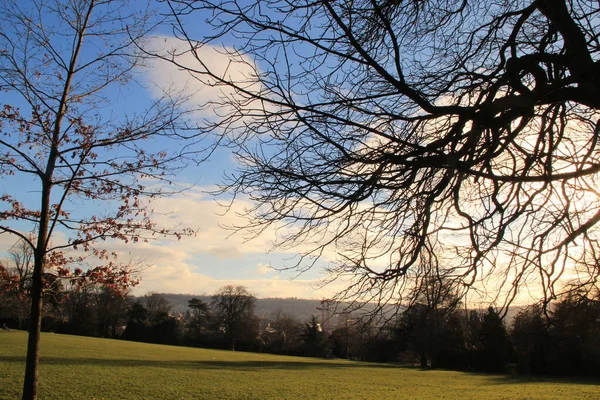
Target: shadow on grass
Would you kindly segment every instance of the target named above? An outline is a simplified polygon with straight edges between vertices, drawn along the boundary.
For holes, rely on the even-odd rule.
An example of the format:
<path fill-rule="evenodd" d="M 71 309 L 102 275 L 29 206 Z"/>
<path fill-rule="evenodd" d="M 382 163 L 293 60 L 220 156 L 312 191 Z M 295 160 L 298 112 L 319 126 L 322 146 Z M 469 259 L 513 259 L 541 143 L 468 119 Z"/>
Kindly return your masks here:
<path fill-rule="evenodd" d="M 427 369 L 414 367 L 423 372 L 429 372 L 444 371 L 462 373 L 466 375 L 480 377 L 486 379 L 490 385 L 512 384 L 516 385 L 521 384 L 557 384 L 591 385 L 600 386 L 600 377 L 582 376 L 569 376 L 547 375 L 522 375 L 502 373 L 490 373 L 454 370 L 440 369 Z"/>
<path fill-rule="evenodd" d="M 423 369 L 415 367 L 407 365 L 391 364 L 339 362 L 332 360 L 324 361 L 307 359 L 307 361 L 264 361 L 258 360 L 236 361 L 212 360 L 151 360 L 129 359 L 79 358 L 41 357 L 41 365 L 78 366 L 87 366 L 113 368 L 117 367 L 134 368 L 148 368 L 216 370 L 240 371 L 283 370 L 329 369 L 333 368 L 346 369 L 360 368 L 387 369 L 395 369 L 399 372 L 404 369 L 408 369 L 425 373 L 440 371 L 461 372 L 459 371 Z M 491 374 L 471 372 L 462 372 L 467 375 L 482 377 L 487 380 L 487 384 L 548 384 L 600 385 L 600 378 L 586 377 L 567 377 L 555 376 Z M 24 364 L 26 357 L 8 356 L 0 356 L 0 363 L 13 363 Z"/>
<path fill-rule="evenodd" d="M 173 368 L 190 369 L 195 368 L 204 369 L 254 371 L 263 369 L 286 370 L 303 370 L 315 368 L 325 369 L 334 368 L 340 368 L 344 369 L 353 368 L 401 368 L 403 367 L 391 364 L 366 364 L 358 363 L 329 361 L 325 362 L 313 361 L 261 361 L 257 360 L 241 361 L 197 360 L 149 360 L 127 359 L 81 358 L 59 358 L 55 357 L 49 358 L 41 356 L 40 365 L 96 366 L 103 367 L 131 367 L 160 368 Z M 25 363 L 25 357 L 14 357 L 0 356 L 0 363 Z"/>
<path fill-rule="evenodd" d="M 541 375 L 515 375 L 493 374 L 488 375 L 483 375 L 489 378 L 491 384 L 554 384 L 558 383 L 563 384 L 587 385 L 600 386 L 600 378 L 594 377 L 563 376 Z"/>

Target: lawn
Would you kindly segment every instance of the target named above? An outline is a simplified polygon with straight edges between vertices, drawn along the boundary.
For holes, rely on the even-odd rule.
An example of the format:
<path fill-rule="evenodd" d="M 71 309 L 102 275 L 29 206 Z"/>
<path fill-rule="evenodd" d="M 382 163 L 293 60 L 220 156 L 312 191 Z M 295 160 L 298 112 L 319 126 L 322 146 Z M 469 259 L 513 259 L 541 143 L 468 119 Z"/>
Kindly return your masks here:
<path fill-rule="evenodd" d="M 146 344 L 114 340 L 50 334 L 43 334 L 41 346 L 40 400 L 93 399 L 313 399 L 530 399 L 600 399 L 600 380 L 565 380 L 546 378 L 524 378 L 501 375 L 472 374 L 448 371 L 429 371 L 392 365 L 278 356 L 250 353 L 197 349 Z M 26 347 L 26 333 L 18 331 L 2 332 L 0 334 L 0 399 L 20 399 Z"/>

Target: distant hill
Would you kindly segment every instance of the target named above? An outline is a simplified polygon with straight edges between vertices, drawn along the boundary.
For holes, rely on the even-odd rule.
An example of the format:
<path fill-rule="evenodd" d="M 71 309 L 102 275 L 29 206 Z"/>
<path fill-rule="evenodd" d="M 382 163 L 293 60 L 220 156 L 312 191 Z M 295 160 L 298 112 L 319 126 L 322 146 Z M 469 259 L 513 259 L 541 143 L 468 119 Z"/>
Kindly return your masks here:
<path fill-rule="evenodd" d="M 258 298 L 256 304 L 255 314 L 258 316 L 267 316 L 276 311 L 280 310 L 302 321 L 308 320 L 313 315 L 320 315 L 320 311 L 317 310 L 320 304 L 319 300 L 302 299 L 294 298 Z M 208 303 L 212 300 L 211 296 L 203 295 L 161 293 L 170 303 L 174 312 L 179 313 L 185 313 L 188 309 L 188 301 L 194 297 L 198 298 Z"/>
<path fill-rule="evenodd" d="M 322 312 L 317 309 L 321 304 L 320 300 L 294 298 L 258 298 L 256 304 L 255 314 L 260 317 L 267 317 L 276 311 L 280 310 L 285 313 L 294 317 L 302 322 L 309 320 L 312 315 L 320 317 Z M 212 296 L 202 295 L 159 293 L 163 296 L 170 302 L 173 311 L 177 313 L 185 313 L 188 309 L 188 301 L 194 297 L 198 298 L 208 303 L 212 300 Z M 509 308 L 506 319 L 507 324 L 511 324 L 513 319 L 523 307 L 515 306 Z"/>

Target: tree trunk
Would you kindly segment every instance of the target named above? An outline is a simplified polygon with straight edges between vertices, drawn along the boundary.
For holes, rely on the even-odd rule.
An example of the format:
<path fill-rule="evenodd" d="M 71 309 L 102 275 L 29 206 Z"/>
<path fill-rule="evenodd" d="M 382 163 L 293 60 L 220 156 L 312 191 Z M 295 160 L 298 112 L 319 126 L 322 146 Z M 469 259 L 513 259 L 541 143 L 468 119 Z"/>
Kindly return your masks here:
<path fill-rule="evenodd" d="M 424 369 L 428 367 L 428 362 L 426 353 L 424 349 L 423 348 L 420 352 L 420 367 Z"/>
<path fill-rule="evenodd" d="M 31 302 L 31 310 L 27 351 L 25 375 L 22 400 L 33 400 L 37 399 L 39 360 L 39 347 L 41 331 L 42 313 L 43 298 L 42 294 L 43 288 L 43 257 L 36 261 L 32 279 Z"/>
<path fill-rule="evenodd" d="M 31 311 L 25 374 L 22 400 L 37 400 L 39 362 L 39 346 L 41 331 L 43 296 L 43 277 L 45 266 L 45 260 L 47 245 L 49 221 L 50 217 L 50 200 L 52 186 L 50 180 L 57 154 L 56 149 L 53 147 L 49 158 L 47 172 L 42 183 L 42 194 L 40 224 L 39 223 L 38 234 L 34 251 L 34 268 L 32 276 L 31 302 Z"/>

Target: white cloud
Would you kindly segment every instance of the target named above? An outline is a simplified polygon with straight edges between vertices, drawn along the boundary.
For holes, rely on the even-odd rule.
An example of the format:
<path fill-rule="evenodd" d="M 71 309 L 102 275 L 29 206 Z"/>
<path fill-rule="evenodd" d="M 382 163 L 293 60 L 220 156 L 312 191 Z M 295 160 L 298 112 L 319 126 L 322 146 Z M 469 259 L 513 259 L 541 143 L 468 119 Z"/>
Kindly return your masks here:
<path fill-rule="evenodd" d="M 221 259 L 241 258 L 241 254 L 239 250 L 235 247 L 231 246 L 220 246 L 218 247 L 214 247 L 207 250 L 207 253 Z"/>
<path fill-rule="evenodd" d="M 315 270 L 291 280 L 289 276 L 298 274 L 280 273 L 269 266 L 282 267 L 296 252 L 292 249 L 270 254 L 276 235 L 275 228 L 266 230 L 263 235 L 248 241 L 242 233 L 234 233 L 222 226 L 242 225 L 245 207 L 251 204 L 242 200 L 237 201 L 225 215 L 224 209 L 210 197 L 204 194 L 198 188 L 174 197 L 156 199 L 150 204 L 156 213 L 154 220 L 161 227 L 179 226 L 197 230 L 195 236 L 184 236 L 180 240 L 164 239 L 142 243 L 105 242 L 103 247 L 118 254 L 121 261 L 132 261 L 144 269 L 138 274 L 141 279 L 140 285 L 134 289 L 134 294 L 144 294 L 151 291 L 196 294 L 211 294 L 225 284 L 239 284 L 248 287 L 250 291 L 259 297 L 292 297 L 319 298 L 333 295 L 333 290 L 319 289 L 319 272 Z"/>
<path fill-rule="evenodd" d="M 152 97 L 160 98 L 166 94 L 177 94 L 186 98 L 185 103 L 197 112 L 198 117 L 213 117 L 217 109 L 220 115 L 229 114 L 234 109 L 217 105 L 225 98 L 240 95 L 236 91 L 225 85 L 219 84 L 209 73 L 227 81 L 234 82 L 238 85 L 250 90 L 257 91 L 261 86 L 255 78 L 257 68 L 253 61 L 246 56 L 238 54 L 231 47 L 204 45 L 191 50 L 190 43 L 171 36 L 157 36 L 149 41 L 148 46 L 151 52 L 161 55 L 164 59 L 156 58 L 151 60 L 143 71 L 150 85 L 148 89 Z M 251 107 L 251 102 L 245 105 Z"/>
<path fill-rule="evenodd" d="M 184 248 L 188 254 L 209 254 L 222 259 L 236 259 L 248 253 L 266 253 L 271 247 L 275 236 L 273 231 L 269 231 L 259 237 L 249 241 L 241 234 L 225 227 L 238 226 L 245 222 L 241 216 L 244 212 L 244 207 L 250 204 L 238 200 L 226 214 L 225 209 L 213 200 L 196 191 L 189 191 L 182 195 L 177 197 L 164 198 L 153 201 L 152 206 L 157 214 L 155 220 L 159 226 L 167 227 L 179 224 L 183 227 L 190 228 L 197 232 L 194 236 L 184 237 L 170 246 L 177 248 Z"/>
<path fill-rule="evenodd" d="M 284 253 L 289 256 L 304 252 L 310 251 L 316 243 L 308 240 L 318 240 L 314 237 L 309 238 L 304 242 L 291 247 L 287 246 L 275 247 L 275 243 L 280 243 L 283 235 L 288 234 L 293 228 L 282 223 L 274 223 L 257 236 L 246 230 L 238 230 L 234 228 L 248 225 L 248 210 L 254 206 L 250 201 L 238 197 L 233 204 L 227 204 L 227 208 L 201 192 L 202 188 L 196 188 L 174 197 L 154 199 L 151 205 L 156 214 L 153 220 L 161 227 L 190 228 L 196 232 L 194 236 L 185 237 L 169 246 L 177 248 L 183 248 L 189 254 L 201 254 L 210 255 L 223 260 L 244 258 L 250 254 L 267 254 L 273 252 Z M 328 261 L 336 260 L 337 256 L 334 248 L 330 247 L 322 254 L 321 258 Z M 323 236 L 322 241 L 328 237 Z"/>
<path fill-rule="evenodd" d="M 229 278 L 216 278 L 210 275 L 210 269 L 206 274 L 197 272 L 196 267 L 184 262 L 164 262 L 145 269 L 140 285 L 134 288 L 133 294 L 140 295 L 150 292 L 199 294 L 211 294 L 217 291 L 222 286 L 231 284 L 236 285 L 242 285 L 248 288 L 250 292 L 259 297 L 288 297 L 311 298 L 331 297 L 338 288 L 333 286 L 323 289 L 319 289 L 320 279 L 284 279 L 277 275 L 271 278 L 260 276 L 241 278 L 233 276 Z"/>
<path fill-rule="evenodd" d="M 273 272 L 273 268 L 269 265 L 264 263 L 259 263 L 257 266 L 257 273 L 263 275 L 265 275 L 271 272 Z"/>

